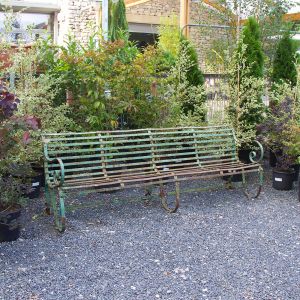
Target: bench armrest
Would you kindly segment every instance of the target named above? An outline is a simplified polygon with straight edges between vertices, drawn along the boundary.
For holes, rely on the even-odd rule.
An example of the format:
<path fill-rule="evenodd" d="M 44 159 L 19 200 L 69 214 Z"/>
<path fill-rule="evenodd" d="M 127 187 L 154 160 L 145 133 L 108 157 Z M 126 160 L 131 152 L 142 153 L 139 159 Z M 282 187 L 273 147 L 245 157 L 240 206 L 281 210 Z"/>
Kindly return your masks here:
<path fill-rule="evenodd" d="M 65 178 L 65 170 L 64 165 L 62 159 L 58 158 L 50 158 L 46 156 L 46 160 L 50 163 L 52 163 L 55 161 L 57 161 L 60 167 L 60 170 L 56 170 L 49 172 L 53 176 L 54 184 L 50 184 L 53 185 L 55 187 L 59 187 L 63 186 Z"/>
<path fill-rule="evenodd" d="M 249 158 L 252 163 L 257 163 L 262 161 L 264 156 L 264 150 L 262 144 L 258 141 L 256 140 L 252 143 L 255 143 L 259 148 L 260 155 L 257 160 L 257 151 L 256 149 L 251 151 L 249 155 Z"/>

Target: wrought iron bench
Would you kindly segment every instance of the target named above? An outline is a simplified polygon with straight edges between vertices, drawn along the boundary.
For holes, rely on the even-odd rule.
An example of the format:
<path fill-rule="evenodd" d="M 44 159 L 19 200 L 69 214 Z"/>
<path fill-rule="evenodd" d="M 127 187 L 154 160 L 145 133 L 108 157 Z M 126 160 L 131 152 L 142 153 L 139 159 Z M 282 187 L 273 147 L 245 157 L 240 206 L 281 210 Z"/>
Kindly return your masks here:
<path fill-rule="evenodd" d="M 63 233 L 65 229 L 65 210 L 64 201 L 66 193 L 86 190 L 100 192 L 105 192 L 136 187 L 145 187 L 153 185 L 159 185 L 163 207 L 169 212 L 176 212 L 179 206 L 180 182 L 185 180 L 206 179 L 242 174 L 243 184 L 246 191 L 246 173 L 258 172 L 259 176 L 258 190 L 254 197 L 259 196 L 263 182 L 263 171 L 261 165 L 254 160 L 260 161 L 263 157 L 263 148 L 257 141 L 261 154 L 258 159 L 255 151 L 250 153 L 251 164 L 245 164 L 239 161 L 237 156 L 236 143 L 234 132 L 231 128 L 218 126 L 208 127 L 153 129 L 91 132 L 83 133 L 67 133 L 43 134 L 46 186 L 46 213 L 54 213 L 56 228 Z M 166 199 L 164 184 L 171 182 L 175 183 L 176 195 L 175 204 L 171 207 Z"/>

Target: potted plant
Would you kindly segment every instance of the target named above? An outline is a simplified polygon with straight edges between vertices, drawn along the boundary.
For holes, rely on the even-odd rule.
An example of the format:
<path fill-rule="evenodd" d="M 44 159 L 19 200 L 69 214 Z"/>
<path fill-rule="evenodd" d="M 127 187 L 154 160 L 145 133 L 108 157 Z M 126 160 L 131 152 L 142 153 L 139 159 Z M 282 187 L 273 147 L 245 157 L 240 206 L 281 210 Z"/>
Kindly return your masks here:
<path fill-rule="evenodd" d="M 297 134 L 299 134 L 295 112 L 296 112 L 295 107 L 296 101 L 291 95 L 287 95 L 275 101 L 273 101 L 268 113 L 268 115 L 264 123 L 259 126 L 260 136 L 265 144 L 276 157 L 276 165 L 273 169 L 273 187 L 278 190 L 291 190 L 293 187 L 293 183 L 295 179 L 295 173 L 294 165 L 296 164 L 298 155 L 294 143 L 297 138 Z"/>
<path fill-rule="evenodd" d="M 2 175 L 0 178 L 0 188 L 1 192 L 0 197 L 0 242 L 8 242 L 13 241 L 18 239 L 20 235 L 21 225 L 20 219 L 21 215 L 21 210 L 23 205 L 26 200 L 23 195 L 24 191 L 24 188 L 17 179 L 12 176 L 6 176 Z"/>
<path fill-rule="evenodd" d="M 292 166 L 292 167 L 295 171 L 294 181 L 298 181 L 299 177 L 300 163 L 300 125 L 295 124 L 291 126 L 290 127 L 288 131 L 286 131 L 287 141 L 285 142 L 286 152 L 292 157 L 294 162 Z"/>
<path fill-rule="evenodd" d="M 17 162 L 20 163 L 16 158 L 20 148 L 25 147 L 30 141 L 30 135 L 28 131 L 29 128 L 36 129 L 38 126 L 38 120 L 33 117 L 23 116 L 22 118 L 15 116 L 20 101 L 14 94 L 10 93 L 6 87 L 0 83 L 0 192 L 0 242 L 5 241 L 11 241 L 17 239 L 20 233 L 20 224 L 19 220 L 21 212 L 21 205 L 24 199 L 22 195 L 27 192 L 27 186 L 18 177 L 14 176 L 11 171 L 12 167 L 11 166 Z"/>
<path fill-rule="evenodd" d="M 228 83 L 228 92 L 230 101 L 227 110 L 228 123 L 234 128 L 237 140 L 237 147 L 239 159 L 245 163 L 251 163 L 249 158 L 251 150 L 251 145 L 252 141 L 257 139 L 257 124 L 262 123 L 265 117 L 266 107 L 262 101 L 264 93 L 265 82 L 264 77 L 264 59 L 261 42 L 260 29 L 259 25 L 255 19 L 250 17 L 243 28 L 242 34 L 232 55 L 228 55 L 227 61 Z"/>

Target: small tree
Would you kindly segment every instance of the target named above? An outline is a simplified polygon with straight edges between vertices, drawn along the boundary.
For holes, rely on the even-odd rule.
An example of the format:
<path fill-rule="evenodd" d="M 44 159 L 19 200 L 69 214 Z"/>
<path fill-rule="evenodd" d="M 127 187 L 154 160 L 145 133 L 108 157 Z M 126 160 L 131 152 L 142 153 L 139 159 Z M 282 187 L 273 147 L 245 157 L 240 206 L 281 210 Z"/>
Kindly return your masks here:
<path fill-rule="evenodd" d="M 187 79 L 190 84 L 196 86 L 200 85 L 204 85 L 205 80 L 202 72 L 199 66 L 199 62 L 197 53 L 195 48 L 191 41 L 183 37 L 182 36 L 181 43 L 181 50 L 184 49 L 186 50 L 191 66 L 188 71 L 187 74 Z"/>
<path fill-rule="evenodd" d="M 281 83 L 282 81 L 290 84 L 293 86 L 295 86 L 297 82 L 297 72 L 295 62 L 296 64 L 296 52 L 297 48 L 294 42 L 291 38 L 289 33 L 287 31 L 282 37 L 279 43 L 276 51 L 275 58 L 273 64 L 273 70 L 271 78 L 273 83 Z"/>
<path fill-rule="evenodd" d="M 245 60 L 245 68 L 249 68 L 249 72 L 248 76 L 252 76 L 256 78 L 263 78 L 264 60 L 264 55 L 262 47 L 261 39 L 261 35 L 260 28 L 258 23 L 254 17 L 250 17 L 247 21 L 243 29 L 242 44 L 246 46 L 244 54 Z M 239 47 L 241 51 L 241 43 Z"/>
<path fill-rule="evenodd" d="M 232 124 L 236 131 L 241 148 L 245 149 L 247 146 L 256 135 L 256 126 L 261 123 L 264 117 L 264 107 L 262 99 L 264 83 L 263 79 L 264 63 L 264 56 L 262 48 L 259 24 L 257 22 L 252 16 L 246 23 L 239 41 L 236 50 L 230 58 L 229 71 L 229 86 L 231 103 L 229 109 L 229 116 Z"/>
<path fill-rule="evenodd" d="M 111 5 L 111 12 L 110 31 L 110 35 L 111 41 L 115 41 L 119 39 L 123 39 L 124 37 L 124 33 L 128 34 L 128 24 L 126 16 L 126 9 L 125 5 L 124 0 L 117 0 L 116 4 L 114 0 L 112 4 Z"/>

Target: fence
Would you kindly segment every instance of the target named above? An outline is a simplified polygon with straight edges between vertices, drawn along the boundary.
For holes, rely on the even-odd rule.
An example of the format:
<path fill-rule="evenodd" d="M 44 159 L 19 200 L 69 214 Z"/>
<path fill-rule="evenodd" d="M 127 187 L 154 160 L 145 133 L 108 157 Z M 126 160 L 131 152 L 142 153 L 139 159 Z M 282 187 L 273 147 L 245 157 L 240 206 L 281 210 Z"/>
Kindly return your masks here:
<path fill-rule="evenodd" d="M 207 120 L 212 121 L 216 120 L 220 121 L 224 120 L 226 110 L 229 106 L 230 100 L 224 91 L 226 85 L 225 80 L 226 79 L 224 75 L 216 74 L 205 74 L 205 87 L 207 91 L 207 100 L 206 104 L 207 108 Z M 269 99 L 268 94 L 266 89 L 265 94 L 262 98 L 263 103 L 268 107 L 269 105 Z"/>
<path fill-rule="evenodd" d="M 206 104 L 207 108 L 207 119 L 208 121 L 212 121 L 218 119 L 220 122 L 220 120 L 224 120 L 225 116 L 225 111 L 229 104 L 229 100 L 227 96 L 221 91 L 221 86 L 225 79 L 224 75 L 216 74 L 206 74 L 204 75 L 205 79 L 205 87 L 207 91 L 207 100 Z"/>

